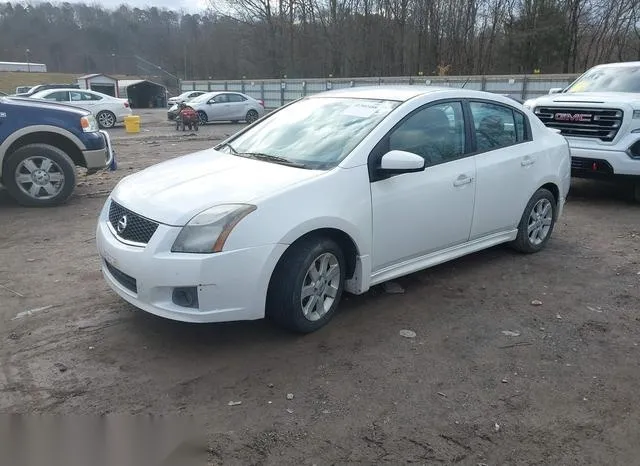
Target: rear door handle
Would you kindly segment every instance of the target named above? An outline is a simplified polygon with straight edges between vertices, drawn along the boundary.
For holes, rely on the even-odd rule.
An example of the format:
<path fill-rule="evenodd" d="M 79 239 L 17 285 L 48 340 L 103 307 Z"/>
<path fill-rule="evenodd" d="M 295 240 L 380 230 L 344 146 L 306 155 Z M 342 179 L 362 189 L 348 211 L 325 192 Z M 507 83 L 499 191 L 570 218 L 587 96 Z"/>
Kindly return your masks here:
<path fill-rule="evenodd" d="M 535 163 L 535 159 L 529 156 L 526 156 L 522 159 L 521 164 L 524 167 L 532 165 Z"/>
<path fill-rule="evenodd" d="M 462 174 L 453 182 L 453 186 L 456 187 L 462 186 L 470 183 L 473 182 L 473 178 L 463 174 Z"/>

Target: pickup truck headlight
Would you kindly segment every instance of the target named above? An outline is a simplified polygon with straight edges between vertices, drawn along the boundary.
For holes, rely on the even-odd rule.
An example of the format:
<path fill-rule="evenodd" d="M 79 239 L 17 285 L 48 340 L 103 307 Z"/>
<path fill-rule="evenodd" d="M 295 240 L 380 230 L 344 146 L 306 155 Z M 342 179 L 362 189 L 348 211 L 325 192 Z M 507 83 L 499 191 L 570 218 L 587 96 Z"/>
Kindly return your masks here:
<path fill-rule="evenodd" d="M 535 103 L 535 99 L 529 99 L 523 102 L 523 106 L 529 109 L 531 111 Z"/>
<path fill-rule="evenodd" d="M 199 253 L 203 254 L 221 252 L 227 238 L 239 221 L 258 208 L 254 205 L 244 204 L 226 204 L 210 208 L 196 215 L 184 226 L 173 244 L 171 251 L 185 253 Z"/>
<path fill-rule="evenodd" d="M 633 110 L 632 118 L 635 119 L 640 119 L 640 110 Z"/>
<path fill-rule="evenodd" d="M 80 123 L 82 128 L 84 132 L 95 132 L 99 130 L 98 122 L 97 121 L 93 115 L 87 115 L 89 116 L 85 116 L 81 117 Z"/>

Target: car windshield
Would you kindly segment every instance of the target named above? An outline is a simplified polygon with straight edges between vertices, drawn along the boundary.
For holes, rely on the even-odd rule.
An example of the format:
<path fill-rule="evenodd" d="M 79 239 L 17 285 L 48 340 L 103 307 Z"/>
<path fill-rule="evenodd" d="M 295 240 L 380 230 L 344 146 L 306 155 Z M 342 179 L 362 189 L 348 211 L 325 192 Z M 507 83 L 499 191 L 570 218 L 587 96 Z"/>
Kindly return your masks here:
<path fill-rule="evenodd" d="M 618 67 L 606 67 L 596 68 L 588 71 L 563 92 L 569 93 L 586 92 L 621 92 L 640 93 L 640 66 L 620 66 Z"/>
<path fill-rule="evenodd" d="M 336 165 L 350 153 L 374 127 L 384 119 L 400 102 L 394 101 L 367 99 L 322 97 L 302 99 L 284 108 L 234 139 L 221 147 L 222 151 L 239 155 L 256 155 L 274 160 L 278 159 L 301 165 L 307 168 L 325 169 Z"/>

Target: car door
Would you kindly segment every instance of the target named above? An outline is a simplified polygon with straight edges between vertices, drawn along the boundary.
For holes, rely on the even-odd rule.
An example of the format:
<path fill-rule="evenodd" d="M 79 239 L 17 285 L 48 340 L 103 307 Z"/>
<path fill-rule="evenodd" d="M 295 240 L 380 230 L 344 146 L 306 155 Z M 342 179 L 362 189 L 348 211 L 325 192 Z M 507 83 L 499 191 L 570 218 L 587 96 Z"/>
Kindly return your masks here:
<path fill-rule="evenodd" d="M 466 135 L 462 102 L 458 101 L 445 101 L 427 105 L 417 110 L 401 121 L 376 147 L 369 158 L 370 168 L 380 163 L 381 156 L 390 150 L 403 150 L 425 157 L 426 169 L 421 172 L 404 174 L 380 180 L 372 179 L 371 188 L 373 222 L 372 229 L 372 270 L 374 274 L 384 269 L 418 257 L 467 242 L 470 234 L 474 205 L 476 168 L 474 158 L 469 156 L 470 151 Z"/>
<path fill-rule="evenodd" d="M 229 95 L 230 107 L 230 112 L 232 116 L 231 120 L 241 120 L 245 118 L 248 110 L 248 100 L 243 95 L 234 93 Z"/>
<path fill-rule="evenodd" d="M 209 121 L 218 121 L 227 119 L 226 115 L 228 112 L 227 104 L 228 106 L 228 99 L 227 94 L 217 94 L 208 101 L 206 107 L 206 111 Z"/>
<path fill-rule="evenodd" d="M 90 111 L 94 114 L 94 103 L 90 100 L 92 99 L 85 97 L 90 95 L 89 94 L 81 91 L 69 91 L 71 105 Z"/>
<path fill-rule="evenodd" d="M 468 107 L 472 120 L 472 135 L 476 148 L 477 185 L 474 218 L 470 238 L 474 239 L 516 228 L 529 198 L 536 189 L 537 177 L 535 173 L 537 158 L 535 144 L 532 140 L 528 121 L 525 115 L 512 107 L 492 102 L 480 101 L 469 101 Z"/>

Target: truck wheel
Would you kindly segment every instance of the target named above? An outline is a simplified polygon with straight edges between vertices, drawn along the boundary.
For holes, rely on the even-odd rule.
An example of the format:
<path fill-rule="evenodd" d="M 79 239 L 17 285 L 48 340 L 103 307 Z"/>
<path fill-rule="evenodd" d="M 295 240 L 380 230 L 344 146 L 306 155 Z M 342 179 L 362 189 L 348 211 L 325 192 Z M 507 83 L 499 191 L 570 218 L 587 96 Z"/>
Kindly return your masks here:
<path fill-rule="evenodd" d="M 45 144 L 29 144 L 14 151 L 7 159 L 3 173 L 4 183 L 10 195 L 20 204 L 30 206 L 50 206 L 62 204 L 69 198 L 75 187 L 76 175 L 74 163 L 66 153 L 56 147 Z"/>

